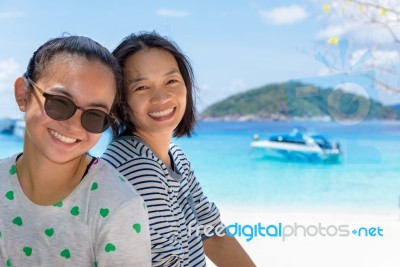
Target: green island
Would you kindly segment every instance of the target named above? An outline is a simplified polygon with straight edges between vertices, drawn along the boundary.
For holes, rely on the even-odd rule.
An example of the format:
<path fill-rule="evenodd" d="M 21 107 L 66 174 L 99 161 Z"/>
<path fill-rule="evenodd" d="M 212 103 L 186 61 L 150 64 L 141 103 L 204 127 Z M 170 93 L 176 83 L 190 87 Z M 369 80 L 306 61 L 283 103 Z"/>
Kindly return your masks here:
<path fill-rule="evenodd" d="M 304 84 L 296 81 L 291 81 L 284 83 L 274 83 L 233 95 L 223 100 L 208 106 L 199 116 L 201 120 L 212 121 L 275 121 L 298 120 L 323 121 L 330 121 L 334 119 L 345 120 L 400 120 L 400 105 L 390 106 L 386 106 L 374 99 L 340 89 L 322 88 L 316 86 Z"/>

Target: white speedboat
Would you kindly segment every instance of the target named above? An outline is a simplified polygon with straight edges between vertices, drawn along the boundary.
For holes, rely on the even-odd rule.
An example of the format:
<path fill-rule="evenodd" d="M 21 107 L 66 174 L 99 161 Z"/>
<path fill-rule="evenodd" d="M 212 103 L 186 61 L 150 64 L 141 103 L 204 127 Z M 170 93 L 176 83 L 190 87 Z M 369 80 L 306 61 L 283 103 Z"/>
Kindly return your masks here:
<path fill-rule="evenodd" d="M 314 162 L 339 162 L 341 159 L 341 151 L 339 143 L 332 144 L 323 136 L 318 134 L 314 135 L 310 135 L 304 134 L 297 129 L 294 129 L 290 134 L 273 135 L 267 140 L 256 140 L 250 143 L 251 147 L 264 149 L 269 155 L 282 157 L 286 159 Z"/>

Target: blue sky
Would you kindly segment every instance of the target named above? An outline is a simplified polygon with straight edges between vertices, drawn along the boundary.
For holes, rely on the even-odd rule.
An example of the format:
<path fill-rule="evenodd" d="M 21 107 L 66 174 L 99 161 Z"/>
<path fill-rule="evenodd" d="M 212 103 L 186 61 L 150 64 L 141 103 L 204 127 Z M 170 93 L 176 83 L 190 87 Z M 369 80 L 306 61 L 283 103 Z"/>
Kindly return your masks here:
<path fill-rule="evenodd" d="M 329 45 L 326 41 L 334 21 L 330 15 L 323 12 L 323 1 L 312 0 L 294 1 L 200 1 L 159 0 L 155 1 L 89 1 L 1 0 L 0 5 L 0 94 L 0 117 L 19 115 L 13 99 L 13 83 L 16 77 L 23 73 L 34 50 L 50 38 L 59 36 L 64 32 L 91 37 L 112 51 L 125 35 L 132 32 L 157 30 L 160 34 L 171 37 L 188 56 L 193 64 L 199 91 L 200 109 L 230 95 L 269 83 L 316 76 L 323 74 L 324 65 L 315 59 L 310 52 L 320 50 L 326 53 L 335 53 L 337 46 Z M 383 102 L 397 103 L 399 99 L 382 95 Z"/>

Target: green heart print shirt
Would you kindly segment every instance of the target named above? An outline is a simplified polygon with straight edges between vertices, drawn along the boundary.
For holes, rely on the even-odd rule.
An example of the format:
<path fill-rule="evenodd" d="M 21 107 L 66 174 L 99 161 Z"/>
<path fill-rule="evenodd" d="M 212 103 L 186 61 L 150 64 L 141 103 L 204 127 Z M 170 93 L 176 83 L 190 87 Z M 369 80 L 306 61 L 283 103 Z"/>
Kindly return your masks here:
<path fill-rule="evenodd" d="M 39 206 L 28 199 L 21 189 L 17 176 L 15 163 L 16 155 L 0 161 L 0 266 L 130 266 L 151 266 L 150 245 L 150 237 L 147 212 L 143 200 L 120 173 L 107 164 L 97 159 L 91 166 L 86 176 L 70 195 L 63 200 L 50 206 Z"/>

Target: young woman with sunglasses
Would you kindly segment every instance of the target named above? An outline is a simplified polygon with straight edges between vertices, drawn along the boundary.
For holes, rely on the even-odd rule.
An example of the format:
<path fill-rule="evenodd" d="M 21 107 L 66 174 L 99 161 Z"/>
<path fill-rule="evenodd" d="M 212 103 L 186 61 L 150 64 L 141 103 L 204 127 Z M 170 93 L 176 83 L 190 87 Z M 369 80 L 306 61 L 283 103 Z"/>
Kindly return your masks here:
<path fill-rule="evenodd" d="M 15 80 L 15 96 L 20 110 L 25 113 L 26 128 L 22 153 L 0 161 L 0 266 L 150 266 L 150 238 L 147 214 L 143 200 L 119 172 L 100 160 L 89 155 L 88 151 L 98 142 L 102 132 L 106 130 L 114 120 L 112 116 L 116 102 L 120 100 L 121 73 L 118 63 L 108 50 L 89 38 L 77 36 L 69 36 L 52 39 L 44 44 L 35 52 L 30 60 L 26 73 Z"/>
<path fill-rule="evenodd" d="M 116 114 L 120 124 L 114 129 L 114 139 L 102 157 L 123 174 L 144 199 L 148 208 L 152 246 L 152 266 L 206 266 L 205 254 L 218 266 L 255 266 L 235 238 L 223 235 L 224 229 L 217 207 L 204 195 L 191 167 L 190 163 L 181 149 L 171 142 L 172 137 L 190 136 L 195 124 L 195 114 L 193 76 L 191 65 L 184 54 L 169 40 L 155 33 L 145 33 L 137 35 L 133 34 L 126 37 L 113 53 L 121 65 L 124 78 L 123 102 L 117 108 Z"/>

